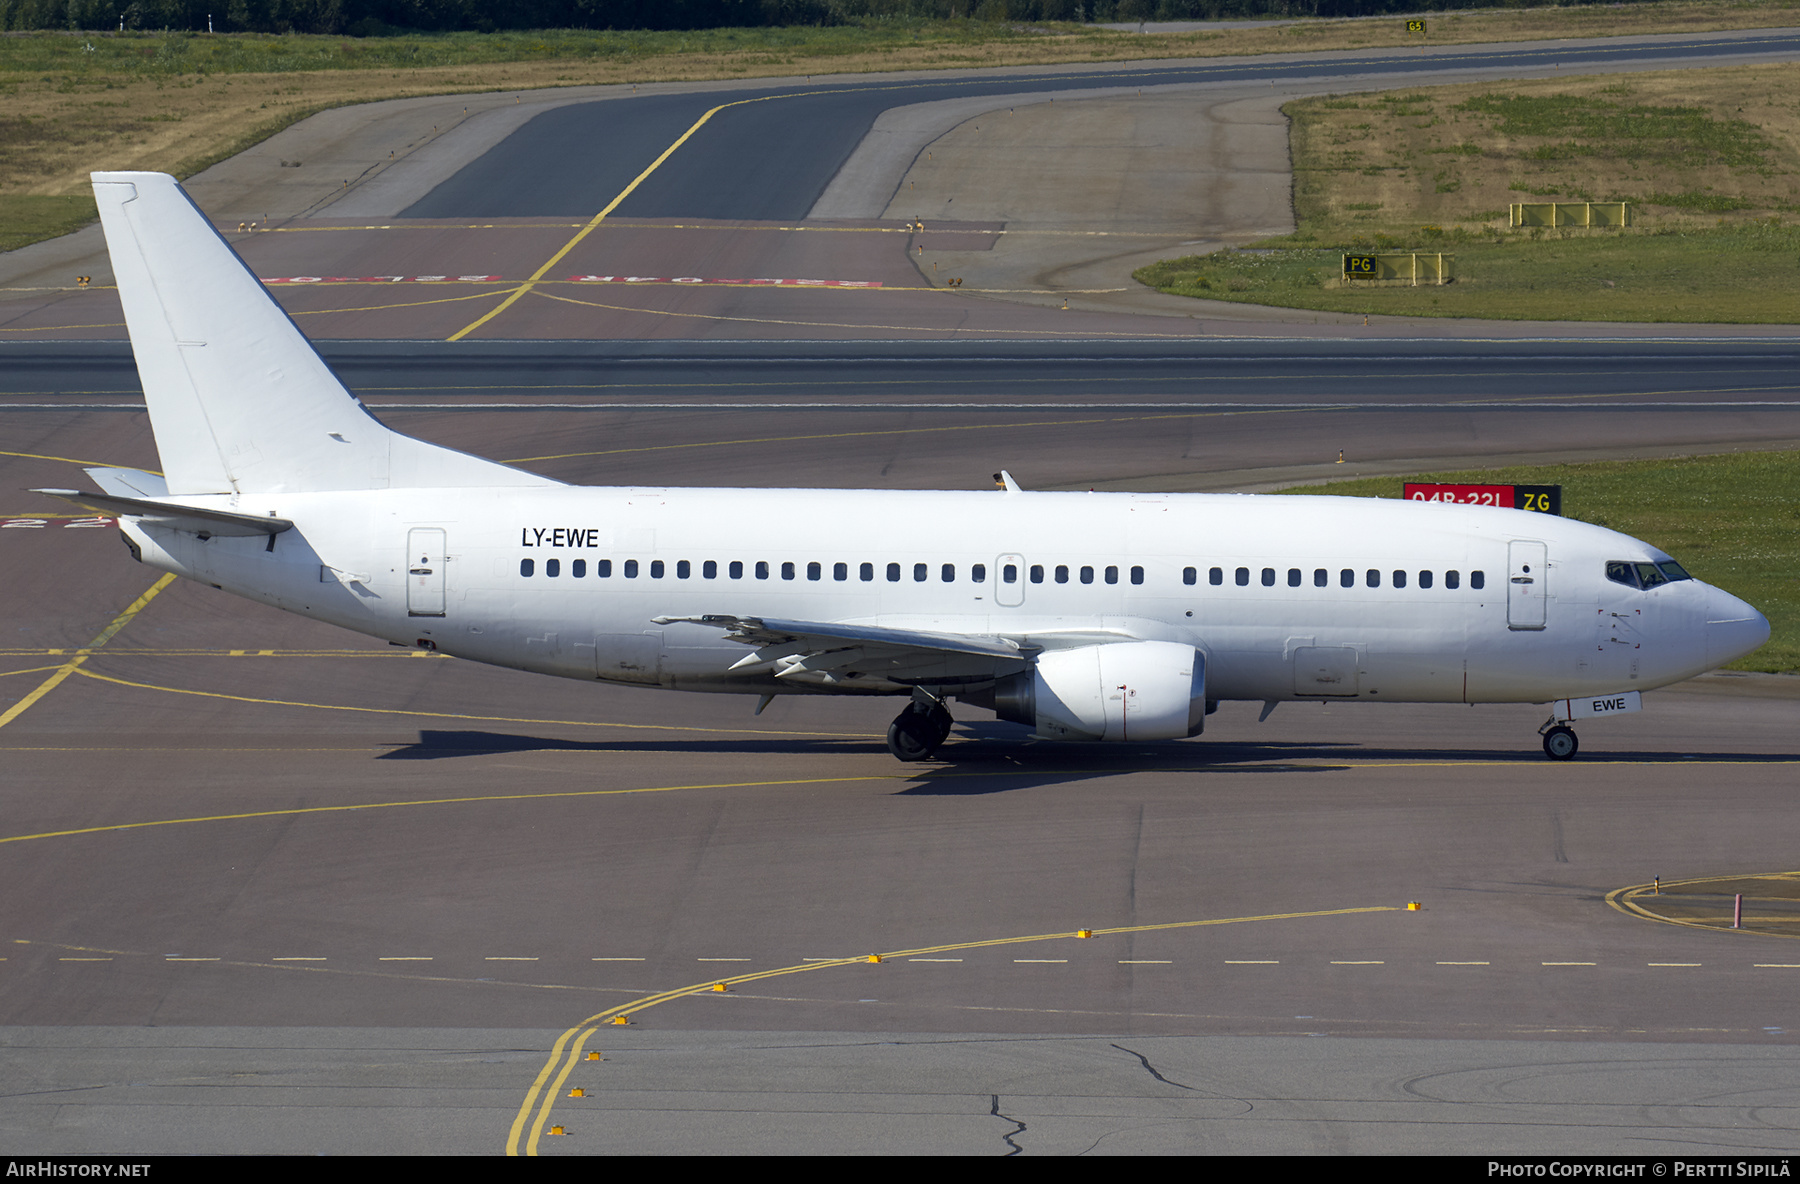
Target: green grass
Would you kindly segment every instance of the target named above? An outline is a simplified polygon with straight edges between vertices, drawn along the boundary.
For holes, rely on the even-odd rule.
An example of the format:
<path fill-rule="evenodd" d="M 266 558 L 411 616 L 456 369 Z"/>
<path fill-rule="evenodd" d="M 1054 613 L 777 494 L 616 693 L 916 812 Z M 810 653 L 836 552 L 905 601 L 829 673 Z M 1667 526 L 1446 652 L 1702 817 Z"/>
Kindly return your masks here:
<path fill-rule="evenodd" d="M 1765 168 L 1774 145 L 1755 125 L 1743 119 L 1719 118 L 1705 108 L 1679 105 L 1628 104 L 1562 95 L 1532 95 L 1492 93 L 1470 98 L 1452 109 L 1484 117 L 1490 137 L 1556 137 L 1562 142 L 1533 149 L 1536 158 L 1562 160 L 1588 156 L 1633 161 L 1654 166 L 1667 162 L 1689 170 L 1700 163 L 1736 168 Z"/>
<path fill-rule="evenodd" d="M 95 202 L 91 195 L 67 196 L 21 196 L 0 194 L 0 252 L 11 251 L 34 242 L 70 233 L 97 218 Z"/>
<path fill-rule="evenodd" d="M 1749 601 L 1771 621 L 1772 639 L 1757 653 L 1731 664 L 1727 669 L 1777 673 L 1800 673 L 1800 452 L 1767 452 L 1657 460 L 1523 467 L 1356 480 L 1290 489 L 1288 493 L 1399 498 L 1407 481 L 1506 484 L 1561 484 L 1563 515 L 1613 529 L 1643 540 L 1673 555 L 1692 575 Z"/>
<path fill-rule="evenodd" d="M 1508 235 L 1422 228 L 1412 233 L 1347 236 L 1341 244 L 1307 247 L 1305 234 L 1270 242 L 1288 244 L 1260 251 L 1231 251 L 1164 261 L 1133 273 L 1140 282 L 1175 295 L 1347 313 L 1538 320 L 1790 324 L 1796 317 L 1795 293 L 1800 291 L 1800 227 L 1769 221 L 1670 232 L 1560 230 Z M 1440 286 L 1346 285 L 1342 279 L 1343 253 L 1415 250 L 1455 254 L 1454 283 Z"/>

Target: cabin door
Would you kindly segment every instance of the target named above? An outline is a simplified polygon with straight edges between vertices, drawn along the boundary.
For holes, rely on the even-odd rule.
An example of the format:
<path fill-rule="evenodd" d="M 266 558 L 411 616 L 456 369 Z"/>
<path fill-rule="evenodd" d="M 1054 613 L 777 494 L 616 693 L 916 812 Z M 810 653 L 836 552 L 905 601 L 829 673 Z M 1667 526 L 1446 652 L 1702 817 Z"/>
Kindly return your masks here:
<path fill-rule="evenodd" d="M 1512 540 L 1509 545 L 1508 614 L 1509 629 L 1518 630 L 1545 629 L 1547 597 L 1547 547 L 1542 541 Z"/>
<path fill-rule="evenodd" d="M 407 563 L 407 602 L 409 617 L 445 617 L 445 553 L 446 531 L 439 528 L 416 528 L 409 531 Z"/>

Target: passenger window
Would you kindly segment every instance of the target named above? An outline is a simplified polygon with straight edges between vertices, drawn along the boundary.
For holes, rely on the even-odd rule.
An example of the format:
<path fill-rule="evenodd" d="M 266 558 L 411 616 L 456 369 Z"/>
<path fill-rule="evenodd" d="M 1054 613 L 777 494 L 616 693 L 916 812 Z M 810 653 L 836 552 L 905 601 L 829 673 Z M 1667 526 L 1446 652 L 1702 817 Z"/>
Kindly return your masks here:
<path fill-rule="evenodd" d="M 1263 568 L 1261 575 L 1261 582 L 1263 586 L 1268 587 L 1274 586 L 1276 579 L 1276 571 L 1272 568 Z"/>
<path fill-rule="evenodd" d="M 1133 566 L 1130 570 L 1130 577 L 1132 585 L 1142 585 L 1144 582 L 1144 569 L 1140 566 Z"/>
<path fill-rule="evenodd" d="M 1235 581 L 1238 586 L 1248 586 L 1250 579 L 1250 570 L 1246 567 L 1238 567 L 1235 573 Z"/>
<path fill-rule="evenodd" d="M 1392 574 L 1392 583 L 1395 588 L 1405 588 L 1407 585 L 1407 573 L 1403 570 L 1395 570 Z"/>
<path fill-rule="evenodd" d="M 794 562 L 790 561 L 782 562 L 781 569 L 781 579 L 789 581 L 796 579 L 796 566 Z"/>
<path fill-rule="evenodd" d="M 822 565 L 816 561 L 808 562 L 807 569 L 807 577 L 809 581 L 818 581 L 822 576 Z"/>
<path fill-rule="evenodd" d="M 973 583 L 981 583 L 985 582 L 986 576 L 986 570 L 985 565 L 980 564 L 976 564 L 971 566 L 970 577 Z"/>
<path fill-rule="evenodd" d="M 1107 584 L 1117 584 L 1119 575 L 1119 571 L 1117 566 L 1106 566 L 1104 573 L 1104 579 Z"/>
<path fill-rule="evenodd" d="M 610 578 L 612 574 L 612 561 L 608 559 L 603 559 L 596 562 L 596 574 L 597 578 Z"/>
<path fill-rule="evenodd" d="M 586 575 L 586 560 L 582 559 L 574 559 L 571 564 L 571 574 L 572 578 L 584 578 Z"/>
<path fill-rule="evenodd" d="M 1422 589 L 1430 589 L 1433 585 L 1433 573 L 1428 570 L 1421 570 L 1418 576 L 1418 586 Z"/>
<path fill-rule="evenodd" d="M 1219 586 L 1223 584 L 1223 572 L 1222 568 L 1216 567 L 1209 568 L 1209 584 L 1213 586 Z"/>
<path fill-rule="evenodd" d="M 665 571 L 665 563 L 661 560 L 656 560 L 651 562 L 650 573 L 651 577 L 655 579 L 660 579 L 664 577 Z"/>
<path fill-rule="evenodd" d="M 560 560 L 556 558 L 551 558 L 546 561 L 545 566 L 545 575 L 548 577 L 556 577 L 560 575 Z"/>
<path fill-rule="evenodd" d="M 1287 575 L 1287 584 L 1291 587 L 1301 587 L 1302 577 L 1301 569 L 1295 569 L 1289 569 Z"/>
<path fill-rule="evenodd" d="M 1355 572 L 1351 569 L 1342 569 L 1340 573 L 1340 586 L 1347 589 L 1355 587 Z"/>
<path fill-rule="evenodd" d="M 928 565 L 924 563 L 917 563 L 914 565 L 913 578 L 915 582 L 925 582 L 928 578 Z"/>
<path fill-rule="evenodd" d="M 954 582 L 955 578 L 955 565 L 946 563 L 942 565 L 941 572 L 941 581 L 947 583 Z"/>
<path fill-rule="evenodd" d="M 755 564 L 754 573 L 756 578 L 760 580 L 765 580 L 770 578 L 770 567 L 768 561 L 759 561 Z"/>
<path fill-rule="evenodd" d="M 1198 572 L 1196 568 L 1190 566 L 1183 569 L 1183 581 L 1184 585 L 1191 586 L 1196 585 Z"/>
<path fill-rule="evenodd" d="M 633 559 L 624 561 L 623 568 L 623 577 L 630 579 L 634 579 L 638 577 L 639 571 L 639 561 Z"/>
<path fill-rule="evenodd" d="M 1011 584 L 1018 582 L 1018 570 L 1016 565 L 1012 564 L 1007 564 L 1002 566 L 1002 579 L 1004 583 Z"/>
<path fill-rule="evenodd" d="M 1030 568 L 1030 578 L 1032 583 L 1041 584 L 1044 580 L 1044 569 L 1042 565 L 1032 565 Z"/>
<path fill-rule="evenodd" d="M 870 582 L 874 580 L 874 564 L 867 562 L 863 562 L 859 568 L 859 576 L 862 582 Z"/>
<path fill-rule="evenodd" d="M 522 577 L 531 577 L 534 573 L 535 561 L 529 558 L 525 558 L 520 561 L 519 572 Z"/>
<path fill-rule="evenodd" d="M 1091 566 L 1081 566 L 1079 575 L 1081 584 L 1091 584 L 1094 579 L 1094 568 Z"/>
<path fill-rule="evenodd" d="M 1470 587 L 1475 590 L 1480 590 L 1484 588 L 1485 580 L 1485 572 L 1478 570 L 1470 572 Z"/>
<path fill-rule="evenodd" d="M 892 562 L 887 564 L 886 569 L 886 577 L 889 582 L 899 582 L 901 579 L 901 564 Z"/>
<path fill-rule="evenodd" d="M 847 563 L 841 562 L 836 562 L 833 568 L 833 578 L 837 581 L 846 581 L 848 578 L 848 567 Z"/>
<path fill-rule="evenodd" d="M 1324 588 L 1328 586 L 1328 570 L 1323 568 L 1314 570 L 1313 577 L 1313 585 L 1318 588 Z"/>
<path fill-rule="evenodd" d="M 716 561 L 709 560 L 703 562 L 702 571 L 703 578 L 710 580 L 716 578 L 718 573 L 718 566 Z"/>
<path fill-rule="evenodd" d="M 1381 574 L 1378 569 L 1368 569 L 1365 575 L 1365 582 L 1367 587 L 1372 588 L 1377 588 L 1381 586 Z"/>
<path fill-rule="evenodd" d="M 1067 583 L 1069 579 L 1069 568 L 1065 565 L 1057 565 L 1055 569 L 1055 582 L 1062 584 Z"/>
<path fill-rule="evenodd" d="M 731 579 L 735 580 L 743 578 L 744 568 L 742 561 L 731 561 L 728 568 L 728 574 Z"/>
<path fill-rule="evenodd" d="M 1455 570 L 1450 570 L 1445 573 L 1445 588 L 1453 590 L 1459 588 L 1460 584 L 1460 573 Z"/>
<path fill-rule="evenodd" d="M 678 579 L 687 579 L 691 577 L 691 562 L 686 560 L 677 561 L 676 570 L 676 575 Z"/>

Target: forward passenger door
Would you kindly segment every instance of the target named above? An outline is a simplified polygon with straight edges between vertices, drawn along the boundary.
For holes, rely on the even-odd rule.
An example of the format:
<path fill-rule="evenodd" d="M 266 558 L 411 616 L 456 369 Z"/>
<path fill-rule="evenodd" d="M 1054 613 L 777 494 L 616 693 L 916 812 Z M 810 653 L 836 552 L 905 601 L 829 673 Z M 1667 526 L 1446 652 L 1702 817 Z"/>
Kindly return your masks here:
<path fill-rule="evenodd" d="M 1509 543 L 1508 614 L 1509 628 L 1515 630 L 1535 630 L 1545 628 L 1547 599 L 1547 546 L 1542 541 L 1514 540 Z"/>

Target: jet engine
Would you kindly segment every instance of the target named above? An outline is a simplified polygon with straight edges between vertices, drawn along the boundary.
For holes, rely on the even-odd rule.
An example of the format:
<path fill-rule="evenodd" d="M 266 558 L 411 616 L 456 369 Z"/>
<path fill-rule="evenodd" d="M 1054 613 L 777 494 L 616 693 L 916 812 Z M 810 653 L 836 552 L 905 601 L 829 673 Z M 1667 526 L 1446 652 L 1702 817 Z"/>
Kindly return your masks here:
<path fill-rule="evenodd" d="M 1040 653 L 1032 668 L 995 682 L 992 707 L 1001 719 L 1032 726 L 1038 739 L 1129 741 L 1163 740 L 1198 735 L 1203 727 L 1206 705 L 1204 655 L 1189 645 L 1160 641 L 1115 642 Z"/>

